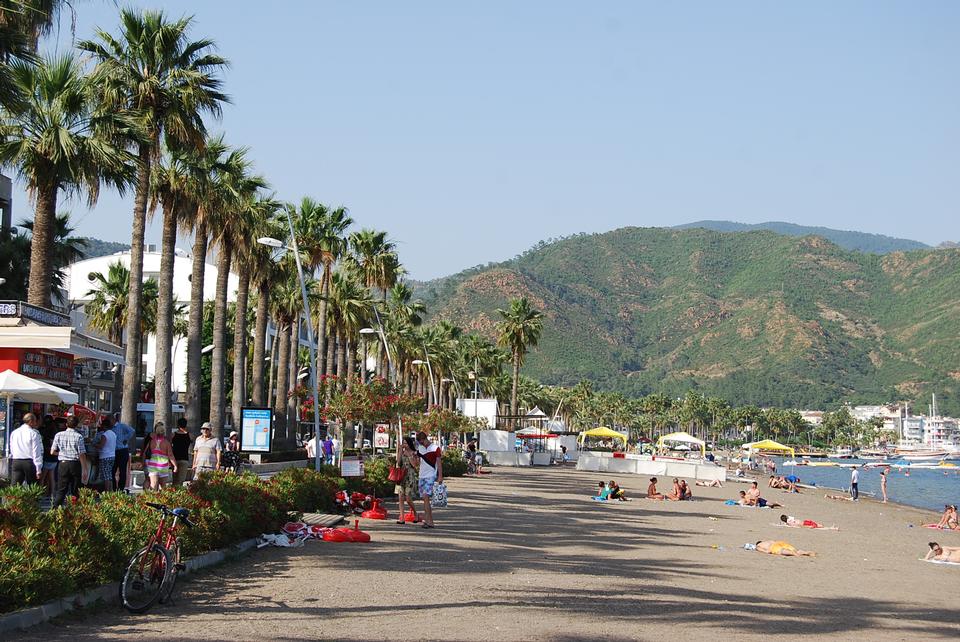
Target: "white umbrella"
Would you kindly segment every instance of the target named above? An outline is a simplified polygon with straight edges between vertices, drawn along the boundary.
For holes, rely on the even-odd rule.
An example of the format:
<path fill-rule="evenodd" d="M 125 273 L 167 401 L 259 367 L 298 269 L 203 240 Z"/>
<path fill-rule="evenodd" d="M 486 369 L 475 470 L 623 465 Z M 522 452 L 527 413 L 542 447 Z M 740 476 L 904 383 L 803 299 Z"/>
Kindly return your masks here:
<path fill-rule="evenodd" d="M 79 398 L 75 393 L 17 373 L 8 369 L 0 374 L 0 395 L 11 399 L 15 397 L 27 402 L 36 403 L 52 404 L 65 403 L 70 404 L 77 403 Z"/>

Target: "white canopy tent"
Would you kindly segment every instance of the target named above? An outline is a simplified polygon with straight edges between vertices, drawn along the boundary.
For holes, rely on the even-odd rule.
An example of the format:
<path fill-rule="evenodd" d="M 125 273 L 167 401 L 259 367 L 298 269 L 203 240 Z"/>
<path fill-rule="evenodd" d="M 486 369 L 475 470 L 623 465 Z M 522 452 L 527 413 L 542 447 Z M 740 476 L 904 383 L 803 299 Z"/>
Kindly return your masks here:
<path fill-rule="evenodd" d="M 5 398 L 5 415 L 3 423 L 3 454 L 8 454 L 9 445 L 10 423 L 12 419 L 12 405 L 14 398 L 31 403 L 56 404 L 62 403 L 69 404 L 77 404 L 79 397 L 75 393 L 23 375 L 8 369 L 0 373 L 0 398 Z"/>
<path fill-rule="evenodd" d="M 657 441 L 658 449 L 662 452 L 665 448 L 666 442 L 678 443 L 687 445 L 687 450 L 690 450 L 689 444 L 696 445 L 701 452 L 701 456 L 705 456 L 705 442 L 683 431 L 661 436 Z"/>

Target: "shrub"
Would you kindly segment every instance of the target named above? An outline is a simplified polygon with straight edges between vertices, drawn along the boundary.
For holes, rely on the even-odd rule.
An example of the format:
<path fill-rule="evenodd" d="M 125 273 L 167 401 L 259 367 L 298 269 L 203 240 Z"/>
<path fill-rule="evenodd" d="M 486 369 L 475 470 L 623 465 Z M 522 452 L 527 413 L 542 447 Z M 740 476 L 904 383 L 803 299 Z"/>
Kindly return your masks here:
<path fill-rule="evenodd" d="M 44 513 L 39 510 L 40 487 L 10 487 L 0 490 L 0 613 L 38 604 L 120 578 L 130 556 L 143 546 L 159 522 L 159 513 L 144 504 L 148 501 L 190 509 L 195 528 L 183 528 L 179 533 L 185 555 L 192 556 L 267 532 L 277 531 L 288 518 L 288 511 L 328 510 L 332 507 L 333 495 L 345 482 L 340 478 L 306 469 L 289 469 L 266 481 L 250 474 L 204 473 L 187 489 L 172 488 L 134 498 L 120 493 L 97 494 L 84 488 L 77 499 L 71 498 L 63 508 Z"/>
<path fill-rule="evenodd" d="M 365 460 L 364 467 L 364 492 L 380 497 L 385 497 L 392 496 L 395 484 L 388 479 L 389 469 L 392 464 L 395 460 L 384 457 L 376 457 Z"/>
<path fill-rule="evenodd" d="M 459 477 L 465 475 L 467 471 L 467 464 L 460 449 L 448 449 L 443 452 L 442 463 L 444 477 Z"/>

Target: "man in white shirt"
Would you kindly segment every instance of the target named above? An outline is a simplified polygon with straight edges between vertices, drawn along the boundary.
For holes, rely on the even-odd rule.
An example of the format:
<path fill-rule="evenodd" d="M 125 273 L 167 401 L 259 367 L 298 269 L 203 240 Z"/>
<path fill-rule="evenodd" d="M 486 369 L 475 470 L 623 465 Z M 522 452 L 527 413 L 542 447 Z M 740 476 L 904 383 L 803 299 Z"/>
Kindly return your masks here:
<path fill-rule="evenodd" d="M 104 491 L 109 492 L 113 490 L 113 475 L 117 442 L 117 435 L 112 429 L 112 423 L 110 417 L 104 417 L 101 421 L 98 433 L 93 445 L 98 453 L 98 461 L 97 476 L 94 481 L 98 484 L 103 483 Z"/>
<path fill-rule="evenodd" d="M 851 474 L 851 496 L 854 501 L 858 500 L 859 493 L 858 489 L 859 473 L 859 468 L 855 465 Z"/>
<path fill-rule="evenodd" d="M 434 528 L 434 522 L 432 514 L 431 499 L 435 483 L 443 482 L 442 463 L 442 452 L 439 447 L 431 442 L 425 432 L 421 431 L 416 434 L 416 440 L 418 444 L 417 451 L 420 461 L 418 481 L 418 490 L 421 497 L 424 501 L 424 519 L 423 528 Z"/>
<path fill-rule="evenodd" d="M 23 418 L 23 424 L 11 433 L 10 451 L 11 459 L 11 485 L 36 484 L 42 472 L 43 454 L 43 445 L 41 435 L 37 428 L 40 423 L 32 413 L 26 413 Z"/>

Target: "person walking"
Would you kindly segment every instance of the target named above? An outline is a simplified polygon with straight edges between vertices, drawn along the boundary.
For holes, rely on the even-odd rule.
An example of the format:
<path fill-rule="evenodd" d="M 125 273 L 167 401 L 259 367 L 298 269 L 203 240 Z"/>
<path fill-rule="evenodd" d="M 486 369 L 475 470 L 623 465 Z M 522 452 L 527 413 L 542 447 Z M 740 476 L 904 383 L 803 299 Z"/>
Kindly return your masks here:
<path fill-rule="evenodd" d="M 333 442 L 329 434 L 328 434 L 326 438 L 322 444 L 324 452 L 325 464 L 333 464 Z"/>
<path fill-rule="evenodd" d="M 44 495 L 52 498 L 56 484 L 56 471 L 58 464 L 57 456 L 50 452 L 52 445 L 53 439 L 58 430 L 55 420 L 51 415 L 44 416 L 44 423 L 40 430 L 42 441 L 42 454 L 43 458 L 40 482 L 44 487 Z"/>
<path fill-rule="evenodd" d="M 851 473 L 851 496 L 854 501 L 858 500 L 859 493 L 858 489 L 859 473 L 859 467 L 855 465 L 854 466 Z"/>
<path fill-rule="evenodd" d="M 220 440 L 212 436 L 212 427 L 209 422 L 205 422 L 201 427 L 201 435 L 197 437 L 194 443 L 194 451 L 193 466 L 195 479 L 202 472 L 219 470 L 221 463 L 222 446 Z"/>
<path fill-rule="evenodd" d="M 882 503 L 887 503 L 888 500 L 887 495 L 887 486 L 888 476 L 890 469 L 889 467 L 884 467 L 880 473 L 881 490 L 882 498 Z"/>
<path fill-rule="evenodd" d="M 397 524 L 405 524 L 404 503 L 408 504 L 414 516 L 413 524 L 420 521 L 414 501 L 417 497 L 418 477 L 417 464 L 418 464 L 416 443 L 412 437 L 408 436 L 399 442 L 398 465 L 404 472 L 403 480 L 394 487 L 398 497 L 398 517 Z"/>
<path fill-rule="evenodd" d="M 442 453 L 439 447 L 432 443 L 425 432 L 419 431 L 416 435 L 416 440 L 418 444 L 417 451 L 420 462 L 418 480 L 418 493 L 424 501 L 424 522 L 422 527 L 429 529 L 435 526 L 432 513 L 431 500 L 435 484 L 443 482 L 442 463 Z"/>
<path fill-rule="evenodd" d="M 58 456 L 58 481 L 51 505 L 51 509 L 62 506 L 68 492 L 74 497 L 78 496 L 79 488 L 83 481 L 83 470 L 87 464 L 86 450 L 83 437 L 76 429 L 79 424 L 77 417 L 72 416 L 67 419 L 65 429 L 54 436 L 50 452 Z"/>
<path fill-rule="evenodd" d="M 130 467 L 130 443 L 135 434 L 134 429 L 128 425 L 120 421 L 120 413 L 114 413 L 113 418 L 113 427 L 112 429 L 116 436 L 116 447 L 113 471 L 113 476 L 118 490 L 127 491 Z"/>
<path fill-rule="evenodd" d="M 145 463 L 144 468 L 149 480 L 149 487 L 155 490 L 159 490 L 171 480 L 171 467 L 174 474 L 177 470 L 177 463 L 170 442 L 166 437 L 166 428 L 162 422 L 158 422 L 154 426 L 151 440 L 149 444 L 149 452 L 145 447 L 143 459 Z"/>
<path fill-rule="evenodd" d="M 12 485 L 32 485 L 38 482 L 41 476 L 43 465 L 43 448 L 42 437 L 38 429 L 39 422 L 33 413 L 25 413 L 22 425 L 11 433 L 10 444 L 10 455 L 12 462 L 10 472 Z"/>
<path fill-rule="evenodd" d="M 104 417 L 101 421 L 96 439 L 92 445 L 98 452 L 98 458 L 97 475 L 93 483 L 102 484 L 105 492 L 113 491 L 113 472 L 115 460 L 116 442 L 116 434 L 112 430 L 112 423 L 110 417 Z"/>
<path fill-rule="evenodd" d="M 185 482 L 189 472 L 190 464 L 189 450 L 191 445 L 192 440 L 187 428 L 187 422 L 185 418 L 181 418 L 177 420 L 177 430 L 173 435 L 171 439 L 171 445 L 177 465 L 176 474 L 174 478 L 174 486 L 179 487 Z"/>

